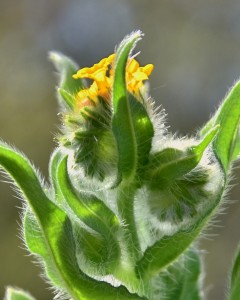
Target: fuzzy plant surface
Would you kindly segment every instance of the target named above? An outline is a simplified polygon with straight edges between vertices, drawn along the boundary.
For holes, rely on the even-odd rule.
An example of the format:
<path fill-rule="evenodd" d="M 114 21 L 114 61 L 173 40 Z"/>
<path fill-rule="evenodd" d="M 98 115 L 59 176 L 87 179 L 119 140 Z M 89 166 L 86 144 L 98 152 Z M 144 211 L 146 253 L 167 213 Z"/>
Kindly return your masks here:
<path fill-rule="evenodd" d="M 219 210 L 227 187 L 232 164 L 240 153 L 239 123 L 240 119 L 240 81 L 236 83 L 211 119 L 192 137 L 176 137 L 165 124 L 165 113 L 156 107 L 148 94 L 147 80 L 153 69 L 153 65 L 140 66 L 132 52 L 143 33 L 136 31 L 125 38 L 113 54 L 90 67 L 79 69 L 75 62 L 60 53 L 51 53 L 50 57 L 59 73 L 59 85 L 57 90 L 62 125 L 58 138 L 58 145 L 51 157 L 49 165 L 49 180 L 44 180 L 25 156 L 5 143 L 0 142 L 0 165 L 13 180 L 23 197 L 25 206 L 22 222 L 23 237 L 27 249 L 42 265 L 45 277 L 53 289 L 56 299 L 91 300 L 199 300 L 205 297 L 202 282 L 202 262 L 197 242 L 202 232 Z M 226 300 L 240 300 L 240 255 L 238 250 L 230 271 Z M 34 298 L 24 291 L 8 287 L 5 300 L 29 300 Z"/>

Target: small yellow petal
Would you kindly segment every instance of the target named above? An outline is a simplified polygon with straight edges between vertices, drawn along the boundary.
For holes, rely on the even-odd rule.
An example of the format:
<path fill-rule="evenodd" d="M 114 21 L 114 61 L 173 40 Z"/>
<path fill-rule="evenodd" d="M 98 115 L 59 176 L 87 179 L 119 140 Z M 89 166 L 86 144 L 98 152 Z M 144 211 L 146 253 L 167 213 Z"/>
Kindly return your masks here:
<path fill-rule="evenodd" d="M 144 72 L 138 71 L 132 74 L 135 80 L 140 81 L 147 80 L 148 78 L 148 77 Z"/>
<path fill-rule="evenodd" d="M 99 69 L 101 70 L 97 70 L 93 75 L 94 76 L 90 77 L 96 81 L 104 82 L 106 77 L 106 70 L 104 69 Z"/>
<path fill-rule="evenodd" d="M 114 54 L 112 54 L 106 58 L 106 61 L 107 65 L 112 64 L 114 60 L 116 55 Z"/>
<path fill-rule="evenodd" d="M 127 65 L 127 68 L 126 69 L 128 73 L 132 73 L 136 71 L 137 71 L 138 67 L 139 69 L 139 64 L 135 59 L 131 59 Z"/>
<path fill-rule="evenodd" d="M 154 68 L 153 64 L 148 64 L 145 66 L 140 68 L 142 72 L 146 73 L 147 77 L 148 75 L 149 77 L 152 72 Z"/>

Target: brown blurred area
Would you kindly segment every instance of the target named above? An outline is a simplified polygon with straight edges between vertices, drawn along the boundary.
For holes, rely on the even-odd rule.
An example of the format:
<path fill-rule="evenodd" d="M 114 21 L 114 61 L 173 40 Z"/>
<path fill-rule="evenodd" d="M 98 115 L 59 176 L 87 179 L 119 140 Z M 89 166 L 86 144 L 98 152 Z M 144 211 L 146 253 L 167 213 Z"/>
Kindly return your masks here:
<path fill-rule="evenodd" d="M 240 77 L 240 2 L 236 0 L 210 0 L 206 1 L 176 0 L 169 1 L 155 0 L 68 0 L 40 0 L 0 0 L 0 138 L 22 150 L 32 161 L 47 179 L 48 173 L 47 167 L 50 154 L 55 147 L 54 134 L 58 131 L 57 104 L 55 94 L 56 78 L 53 67 L 47 58 L 49 50 L 58 50 L 72 57 L 82 66 L 91 65 L 111 53 L 125 35 L 136 29 L 141 29 L 145 34 L 143 41 L 138 44 L 137 52 L 141 49 L 139 59 L 142 64 L 153 63 L 155 68 L 151 78 L 150 92 L 154 98 L 168 113 L 168 123 L 173 131 L 178 131 L 180 135 L 192 134 L 206 122 L 235 80 Z M 32 263 L 32 259 L 22 247 L 22 243 L 19 237 L 19 229 L 21 200 L 17 199 L 8 184 L 0 182 L 0 295 L 3 299 L 4 287 L 8 285 L 18 286 L 29 291 L 38 299 L 53 299 L 48 287 L 39 276 L 41 270 Z M 226 292 L 227 273 L 235 250 L 240 239 L 240 186 L 232 189 L 225 202 L 226 214 L 218 217 L 215 226 L 207 231 L 200 245 L 204 249 L 205 271 L 205 284 L 209 300 L 223 300 Z M 236 168 L 234 184 L 239 182 L 239 172 Z"/>

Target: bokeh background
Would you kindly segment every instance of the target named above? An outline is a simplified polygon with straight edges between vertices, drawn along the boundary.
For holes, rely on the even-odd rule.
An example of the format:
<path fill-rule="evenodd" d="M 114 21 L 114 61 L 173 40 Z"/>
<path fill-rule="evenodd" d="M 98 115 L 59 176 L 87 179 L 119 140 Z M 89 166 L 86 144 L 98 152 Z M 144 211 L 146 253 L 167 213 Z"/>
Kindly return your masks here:
<path fill-rule="evenodd" d="M 47 167 L 50 154 L 55 145 L 54 134 L 58 131 L 57 104 L 55 97 L 56 78 L 53 67 L 47 58 L 49 50 L 58 50 L 72 57 L 82 66 L 91 65 L 111 53 L 125 35 L 136 29 L 140 29 L 145 33 L 145 37 L 138 47 L 141 52 L 139 59 L 142 64 L 152 63 L 156 66 L 151 78 L 151 94 L 159 105 L 167 110 L 169 123 L 173 131 L 177 131 L 182 135 L 194 133 L 209 117 L 234 81 L 240 77 L 240 2 L 236 0 L 204 0 L 200 1 L 184 0 L 60 0 L 0 0 L 0 138 L 25 152 L 46 177 L 48 173 Z M 8 184 L 0 181 L 0 298 L 3 298 L 4 287 L 9 284 L 27 289 L 39 300 L 52 299 L 48 286 L 39 278 L 40 269 L 31 263 L 32 259 L 22 247 L 22 243 L 19 237 L 19 208 L 22 202 L 17 199 Z M 209 300 L 222 300 L 226 291 L 227 273 L 240 236 L 240 189 L 235 187 L 229 195 L 225 205 L 227 214 L 218 216 L 214 229 L 208 230 L 201 243 L 204 254 L 206 276 L 205 283 Z M 236 168 L 234 184 L 239 182 L 239 172 Z"/>

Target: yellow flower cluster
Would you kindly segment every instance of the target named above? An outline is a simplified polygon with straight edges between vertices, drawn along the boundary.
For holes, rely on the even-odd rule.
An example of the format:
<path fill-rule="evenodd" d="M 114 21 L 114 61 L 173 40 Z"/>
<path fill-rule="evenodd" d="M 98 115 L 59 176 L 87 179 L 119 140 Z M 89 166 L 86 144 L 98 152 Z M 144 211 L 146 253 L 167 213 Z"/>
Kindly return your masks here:
<path fill-rule="evenodd" d="M 76 98 L 78 106 L 82 107 L 91 103 L 91 101 L 96 102 L 98 95 L 108 101 L 110 97 L 110 92 L 113 84 L 114 70 L 113 66 L 114 64 L 115 54 L 112 54 L 106 58 L 104 58 L 98 63 L 89 68 L 80 69 L 77 73 L 73 75 L 73 78 L 88 78 L 93 80 L 93 82 L 89 88 L 81 90 L 77 93 Z M 153 65 L 149 64 L 144 67 L 140 67 L 138 62 L 134 58 L 130 58 L 127 64 L 126 71 L 126 82 L 128 91 L 132 93 L 138 94 L 140 89 L 143 85 L 143 80 L 147 80 L 153 69 Z"/>
<path fill-rule="evenodd" d="M 87 105 L 92 101 L 96 102 L 98 95 L 109 101 L 110 96 L 110 92 L 113 84 L 114 72 L 113 63 L 114 65 L 115 54 L 113 54 L 108 57 L 103 59 L 98 63 L 93 65 L 92 67 L 80 69 L 77 73 L 73 75 L 73 78 L 86 78 L 94 80 L 89 88 L 80 90 L 77 94 L 76 97 L 77 102 L 81 107 Z M 139 64 L 134 58 L 130 58 L 127 64 L 126 71 L 126 83 L 128 91 L 132 93 L 138 94 L 140 89 L 143 85 L 143 81 L 147 80 L 153 69 L 153 65 L 149 64 L 141 68 Z"/>

